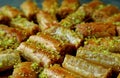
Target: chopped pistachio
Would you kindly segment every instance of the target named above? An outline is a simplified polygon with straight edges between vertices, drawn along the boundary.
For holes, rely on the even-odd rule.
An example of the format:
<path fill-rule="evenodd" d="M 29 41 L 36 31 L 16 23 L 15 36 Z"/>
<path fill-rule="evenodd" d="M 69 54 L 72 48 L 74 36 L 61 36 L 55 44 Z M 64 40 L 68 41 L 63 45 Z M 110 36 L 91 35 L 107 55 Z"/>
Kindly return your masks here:
<path fill-rule="evenodd" d="M 69 15 L 64 19 L 60 22 L 61 26 L 63 26 L 67 28 L 72 28 L 72 26 L 78 24 L 82 22 L 85 17 L 86 13 L 85 12 L 82 8 L 81 6 L 77 11 Z"/>
<path fill-rule="evenodd" d="M 23 18 L 19 16 L 16 18 L 12 19 L 12 20 L 11 24 L 23 27 L 23 28 L 27 29 L 27 28 L 35 25 L 32 20 L 31 22 L 26 19 L 27 18 Z"/>
<path fill-rule="evenodd" d="M 0 68 L 4 65 L 2 64 L 4 63 L 0 62 Z"/>
<path fill-rule="evenodd" d="M 115 22 L 112 24 L 119 26 L 120 26 L 120 22 Z"/>
<path fill-rule="evenodd" d="M 37 70 L 39 66 L 38 63 L 32 63 L 31 66 L 33 70 Z"/>
<path fill-rule="evenodd" d="M 102 4 L 98 6 L 97 9 L 102 9 L 106 6 Z"/>
<path fill-rule="evenodd" d="M 43 73 L 39 74 L 39 78 L 48 78 L 47 74 L 46 74 L 42 72 Z"/>
<path fill-rule="evenodd" d="M 2 30 L 0 30 L 0 36 L 4 36 L 5 34 L 6 33 Z"/>
<path fill-rule="evenodd" d="M 109 53 L 109 51 L 105 50 L 104 49 L 103 54 L 108 55 Z"/>

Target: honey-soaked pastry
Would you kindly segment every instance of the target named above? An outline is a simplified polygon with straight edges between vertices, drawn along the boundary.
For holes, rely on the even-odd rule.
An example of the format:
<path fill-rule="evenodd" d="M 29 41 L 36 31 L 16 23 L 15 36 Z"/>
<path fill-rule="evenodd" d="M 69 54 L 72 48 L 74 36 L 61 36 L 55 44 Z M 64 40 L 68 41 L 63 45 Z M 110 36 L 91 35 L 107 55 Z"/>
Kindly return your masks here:
<path fill-rule="evenodd" d="M 106 20 L 105 22 L 114 24 L 115 26 L 116 24 L 117 35 L 120 36 L 120 18 L 119 20 L 120 16 L 120 13 L 118 13 L 113 15 L 107 19 Z"/>
<path fill-rule="evenodd" d="M 93 13 L 92 17 L 94 21 L 98 22 L 102 22 L 106 21 L 106 19 L 115 14 L 119 13 L 120 11 L 118 8 L 118 7 L 111 5 L 107 5 L 103 7 L 99 9 L 98 9 Z"/>
<path fill-rule="evenodd" d="M 120 13 L 116 13 L 118 14 L 115 14 L 109 17 L 104 21 L 106 22 L 116 24 L 118 23 L 116 22 L 120 22 L 120 18 L 119 20 L 120 16 Z"/>
<path fill-rule="evenodd" d="M 15 65 L 21 62 L 21 57 L 20 59 L 19 51 L 14 50 L 10 49 L 7 49 L 3 51 L 0 51 L 0 72 L 10 69 L 12 69 L 14 65 Z"/>
<path fill-rule="evenodd" d="M 23 31 L 19 29 L 11 27 L 9 27 L 6 25 L 1 24 L 0 27 L 1 32 L 0 30 L 0 36 L 3 37 L 7 37 L 5 36 L 9 37 L 14 38 L 15 36 L 18 42 L 22 42 L 23 41 L 25 37 L 24 38 L 25 34 L 21 32 L 23 32 Z"/>
<path fill-rule="evenodd" d="M 11 48 L 15 49 L 16 48 L 19 46 L 20 42 L 24 41 L 27 37 L 27 36 L 24 31 L 16 28 L 5 26 L 7 25 L 2 25 L 1 23 L 0 28 L 0 47 L 4 47 L 4 49 Z"/>
<path fill-rule="evenodd" d="M 13 20 L 9 23 L 12 24 L 10 26 L 12 27 L 19 28 L 26 31 L 26 34 L 30 35 L 28 36 L 35 34 L 39 31 L 40 31 L 39 26 L 33 22 L 28 21 L 27 18 L 24 18 L 19 16 L 19 17 L 12 19 Z"/>
<path fill-rule="evenodd" d="M 50 14 L 54 17 L 56 17 L 57 9 L 58 11 L 58 7 L 59 3 L 58 5 L 58 0 L 44 0 L 42 3 L 42 10 L 49 13 Z"/>
<path fill-rule="evenodd" d="M 80 6 L 76 11 L 71 14 L 70 14 L 65 18 L 60 21 L 60 25 L 66 28 L 73 29 L 74 29 L 76 24 L 79 24 L 84 21 L 85 18 L 87 19 L 89 19 L 85 17 L 88 17 L 90 17 L 93 13 L 95 9 L 101 5 L 103 5 L 103 3 L 99 1 L 95 0 L 94 0 L 90 2 Z"/>
<path fill-rule="evenodd" d="M 68 15 L 76 11 L 80 5 L 80 4 L 79 0 L 63 0 L 61 4 L 60 8 L 58 8 L 58 13 L 57 14 L 59 17 L 63 19 L 64 18 Z"/>
<path fill-rule="evenodd" d="M 106 50 L 102 50 L 100 51 L 94 50 L 96 51 L 92 50 L 92 51 L 83 47 L 80 47 L 77 51 L 77 52 L 76 56 L 90 61 L 100 65 L 105 66 L 109 68 L 111 68 L 116 72 L 120 72 L 120 54 L 114 53 L 112 53 Z"/>
<path fill-rule="evenodd" d="M 73 31 L 69 29 L 59 26 L 60 27 L 56 26 L 54 26 L 46 30 L 45 31 L 45 32 L 50 34 L 56 38 L 63 41 L 63 42 L 67 42 L 73 44 L 77 49 L 81 44 L 83 38 L 82 37 L 82 36 L 79 35 Z"/>
<path fill-rule="evenodd" d="M 81 23 L 84 19 L 86 15 L 83 9 L 82 8 L 81 6 L 78 10 L 72 13 L 65 18 L 60 21 L 60 25 L 66 28 L 74 30 L 73 29 L 76 27 L 74 25 Z"/>
<path fill-rule="evenodd" d="M 44 30 L 51 27 L 52 25 L 52 23 L 57 23 L 57 19 L 49 13 L 44 11 L 39 11 L 36 16 L 37 20 L 38 23 L 41 30 L 41 31 L 45 31 Z"/>
<path fill-rule="evenodd" d="M 63 63 L 62 64 L 63 67 L 78 74 L 82 75 L 83 77 L 90 78 L 110 78 L 111 74 L 112 70 L 111 72 L 111 68 L 106 68 L 100 65 L 95 64 L 86 60 L 84 60 L 84 59 L 69 55 L 66 55 L 66 56 Z"/>
<path fill-rule="evenodd" d="M 120 43 L 120 37 L 118 36 L 116 37 L 112 37 L 98 38 L 94 38 L 86 39 L 86 41 L 84 41 L 84 47 L 87 49 L 100 51 L 103 50 L 107 50 L 114 53 L 120 53 L 120 45 L 119 47 Z"/>
<path fill-rule="evenodd" d="M 0 7 L 0 78 L 115 78 L 119 77 L 120 69 L 120 36 L 119 38 L 120 32 L 120 8 L 114 5 L 110 4 L 106 4 L 106 2 L 99 0 L 84 1 L 76 0 L 45 0 L 41 1 L 35 0 L 26 0 L 19 3 L 21 4 L 14 7 L 10 5 L 17 5 L 13 3 L 5 5 Z"/>
<path fill-rule="evenodd" d="M 18 63 L 18 64 L 14 66 L 14 69 L 12 75 L 11 74 L 10 78 L 38 78 L 37 75 L 37 71 L 35 70 L 39 68 L 40 67 L 36 64 L 38 63 L 28 62 L 21 62 L 23 63 Z"/>
<path fill-rule="evenodd" d="M 101 37 L 114 36 L 116 35 L 116 29 L 115 25 L 114 25 L 110 23 L 106 23 L 96 22 L 92 22 L 90 23 L 86 23 L 78 24 L 76 27 L 76 31 L 79 35 L 83 35 L 85 37 L 98 37 L 96 38 Z"/>
<path fill-rule="evenodd" d="M 98 0 L 92 0 L 91 2 L 85 3 L 79 7 L 83 7 L 82 8 L 85 12 L 86 13 L 86 17 L 89 17 L 85 19 L 85 20 L 92 17 L 93 14 L 95 10 L 99 9 L 105 6 L 105 5 L 102 1 Z"/>
<path fill-rule="evenodd" d="M 25 16 L 30 20 L 35 20 L 35 16 L 36 14 L 39 10 L 39 8 L 35 2 L 31 0 L 27 0 L 23 2 L 20 6 L 20 7 L 22 10 Z"/>
<path fill-rule="evenodd" d="M 28 42 L 22 42 L 17 49 L 19 52 L 20 50 L 20 53 L 26 60 L 38 63 L 40 66 L 48 67 L 52 64 L 53 64 L 59 60 L 60 58 L 60 54 L 58 52 L 46 49 L 45 48 L 44 46 L 39 44 L 40 43 Z"/>
<path fill-rule="evenodd" d="M 5 15 L 12 19 L 13 18 L 17 17 L 18 16 L 24 16 L 24 14 L 18 9 L 14 7 L 9 5 L 6 5 L 0 8 L 0 12 L 1 12 Z"/>
<path fill-rule="evenodd" d="M 50 49 L 56 51 L 57 51 L 62 55 L 64 56 L 66 54 L 75 54 L 76 50 L 75 46 L 71 44 L 67 43 L 64 43 L 56 39 L 50 35 L 49 34 L 41 33 L 36 34 L 38 35 L 34 35 L 30 36 L 28 40 L 31 41 L 36 42 L 42 45 L 44 45 L 44 47 L 48 48 L 46 49 Z"/>
<path fill-rule="evenodd" d="M 67 70 L 59 65 L 57 64 L 56 64 L 54 65 L 49 68 L 44 68 L 43 72 L 41 74 L 40 72 L 39 78 L 85 78 L 77 74 Z"/>

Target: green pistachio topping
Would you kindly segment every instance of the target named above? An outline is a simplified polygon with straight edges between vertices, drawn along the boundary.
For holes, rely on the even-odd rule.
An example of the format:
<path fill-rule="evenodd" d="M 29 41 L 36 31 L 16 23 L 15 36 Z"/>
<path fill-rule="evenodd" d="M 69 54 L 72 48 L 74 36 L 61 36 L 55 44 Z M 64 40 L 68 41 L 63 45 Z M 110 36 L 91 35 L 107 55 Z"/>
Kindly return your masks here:
<path fill-rule="evenodd" d="M 39 74 L 39 78 L 48 78 L 47 74 L 46 74 L 42 72 L 43 73 Z"/>
<path fill-rule="evenodd" d="M 37 70 L 39 67 L 38 63 L 32 63 L 31 66 L 33 70 Z"/>
<path fill-rule="evenodd" d="M 3 63 L 1 61 L 0 64 L 0 68 L 3 67 Z"/>

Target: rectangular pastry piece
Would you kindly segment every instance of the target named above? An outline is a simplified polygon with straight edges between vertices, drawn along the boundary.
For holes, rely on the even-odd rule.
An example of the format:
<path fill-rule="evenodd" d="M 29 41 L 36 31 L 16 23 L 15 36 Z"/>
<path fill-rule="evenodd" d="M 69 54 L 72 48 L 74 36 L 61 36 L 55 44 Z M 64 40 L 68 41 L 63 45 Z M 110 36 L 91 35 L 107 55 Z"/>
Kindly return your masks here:
<path fill-rule="evenodd" d="M 119 13 L 120 11 L 118 7 L 111 5 L 107 5 L 105 6 L 104 6 L 96 10 L 95 11 L 92 16 L 93 20 L 97 22 L 102 22 L 106 21 L 106 19 L 115 14 Z"/>
<path fill-rule="evenodd" d="M 40 65 L 45 66 L 43 67 L 48 67 L 52 64 L 56 62 L 60 59 L 60 56 L 58 52 L 46 49 L 45 48 L 44 46 L 38 43 L 32 42 L 22 42 L 17 49 L 19 52 L 20 50 L 20 53 L 26 60 L 38 63 Z"/>
<path fill-rule="evenodd" d="M 56 17 L 56 14 L 58 9 L 59 3 L 58 5 L 58 0 L 44 0 L 42 3 L 42 10 L 46 12 L 47 12 L 54 17 Z"/>
<path fill-rule="evenodd" d="M 80 10 L 83 8 L 79 7 L 81 8 L 78 8 L 78 10 L 70 14 L 65 18 L 60 21 L 60 25 L 66 28 L 73 30 L 75 29 L 75 25 L 81 23 L 84 19 L 86 15 L 84 11 L 85 10 Z"/>
<path fill-rule="evenodd" d="M 14 50 L 10 49 L 7 49 L 3 51 L 0 51 L 0 72 L 10 69 L 12 69 L 14 65 L 21 62 L 21 57 L 20 59 L 19 51 Z"/>
<path fill-rule="evenodd" d="M 57 23 L 57 21 L 56 17 L 55 17 L 49 13 L 45 11 L 40 10 L 36 15 L 37 20 L 37 24 L 38 23 L 41 30 L 44 31 L 46 29 L 51 27 L 53 23 Z"/>
<path fill-rule="evenodd" d="M 17 17 L 11 20 L 13 21 L 10 22 L 11 26 L 10 24 L 11 27 L 19 28 L 26 31 L 27 34 L 31 35 L 36 34 L 39 30 L 40 32 L 39 26 L 33 22 L 28 21 L 27 18 L 24 18 L 19 16 Z"/>
<path fill-rule="evenodd" d="M 45 32 L 50 34 L 56 38 L 63 41 L 63 42 L 67 42 L 72 44 L 76 47 L 79 47 L 80 46 L 83 39 L 84 38 L 80 35 L 79 35 L 73 31 L 72 30 L 59 26 L 61 27 L 54 26 L 46 30 L 45 31 Z"/>
<path fill-rule="evenodd" d="M 120 22 L 120 18 L 119 20 L 120 16 L 120 13 L 116 13 L 118 14 L 115 14 L 109 17 L 104 21 L 106 22 L 116 24 L 116 25 L 120 23 L 117 22 Z"/>
<path fill-rule="evenodd" d="M 37 78 L 37 74 L 38 74 L 36 70 L 39 69 L 39 65 L 38 67 L 37 63 L 29 62 L 21 62 L 23 63 L 19 63 L 13 67 L 15 68 L 14 69 L 12 75 L 11 74 L 10 78 Z"/>
<path fill-rule="evenodd" d="M 59 40 L 55 39 L 55 38 L 48 34 L 42 33 L 37 33 L 37 35 L 33 35 L 29 37 L 28 41 L 36 42 L 42 45 L 44 45 L 44 47 L 46 47 L 48 49 L 59 52 L 60 55 L 64 56 L 66 54 L 74 54 L 75 56 L 76 52 L 76 49 L 74 45 L 68 43 L 64 43 Z"/>
<path fill-rule="evenodd" d="M 0 46 L 1 46 L 7 49 L 8 48 L 17 48 L 20 43 L 20 42 L 24 41 L 27 37 L 27 36 L 24 32 L 24 31 L 16 28 L 5 26 L 7 25 L 2 25 L 1 23 L 0 28 Z"/>
<path fill-rule="evenodd" d="M 115 14 L 105 20 L 105 22 L 111 23 L 115 25 L 116 26 L 117 34 L 119 37 L 120 35 L 120 18 L 119 20 L 120 16 L 120 13 L 116 13 L 118 14 Z"/>
<path fill-rule="evenodd" d="M 24 16 L 24 14 L 18 9 L 14 7 L 9 5 L 6 5 L 0 8 L 0 12 L 7 16 L 11 19 L 16 17 L 19 16 Z"/>
<path fill-rule="evenodd" d="M 66 55 L 66 56 L 63 63 L 62 64 L 63 67 L 69 70 L 81 75 L 87 78 L 110 78 L 111 72 L 111 68 L 106 68 L 100 65 L 98 65 L 88 61 L 81 58 L 75 57 L 70 55 Z"/>
<path fill-rule="evenodd" d="M 73 13 L 68 15 L 64 20 L 63 18 L 60 22 L 60 25 L 66 28 L 74 29 L 76 24 L 79 24 L 84 21 L 84 19 L 89 19 L 89 16 L 90 18 L 92 13 L 93 15 L 94 10 L 101 5 L 103 5 L 103 3 L 99 1 L 94 0 L 81 6 L 74 12 Z M 88 18 L 86 18 L 86 17 L 87 17 Z"/>
<path fill-rule="evenodd" d="M 91 50 L 98 50 L 96 51 L 100 50 L 99 51 L 103 50 L 107 50 L 113 53 L 120 53 L 120 45 L 119 47 L 120 43 L 120 37 L 118 36 L 116 37 L 110 37 L 100 38 L 96 38 L 86 39 L 86 41 L 84 41 L 84 47 Z"/>
<path fill-rule="evenodd" d="M 98 37 L 96 38 L 101 37 L 114 36 L 116 35 L 116 26 L 110 23 L 104 23 L 96 22 L 92 22 L 90 23 L 86 23 L 78 24 L 76 27 L 76 31 L 79 35 L 83 35 L 85 37 Z"/>
<path fill-rule="evenodd" d="M 80 4 L 79 0 L 63 0 L 60 7 L 59 6 L 57 15 L 61 18 L 63 19 L 64 18 L 68 15 L 76 11 L 80 5 Z"/>
<path fill-rule="evenodd" d="M 20 6 L 20 7 L 22 10 L 25 16 L 30 20 L 36 20 L 35 16 L 36 18 L 36 14 L 39 10 L 39 8 L 35 2 L 31 0 L 27 0 L 23 2 Z"/>
<path fill-rule="evenodd" d="M 98 50 L 94 51 L 95 50 L 92 51 L 83 47 L 80 47 L 77 52 L 76 56 L 79 57 L 80 57 L 89 61 L 93 62 L 97 64 L 99 64 L 106 67 L 111 68 L 116 72 L 120 72 L 120 54 L 114 53 L 112 53 L 106 50 L 96 51 Z"/>
<path fill-rule="evenodd" d="M 50 78 L 85 78 L 75 73 L 69 71 L 59 65 L 56 64 L 54 65 L 49 68 L 44 68 L 43 72 L 41 74 L 40 72 L 39 78 L 47 78 L 45 77 Z"/>

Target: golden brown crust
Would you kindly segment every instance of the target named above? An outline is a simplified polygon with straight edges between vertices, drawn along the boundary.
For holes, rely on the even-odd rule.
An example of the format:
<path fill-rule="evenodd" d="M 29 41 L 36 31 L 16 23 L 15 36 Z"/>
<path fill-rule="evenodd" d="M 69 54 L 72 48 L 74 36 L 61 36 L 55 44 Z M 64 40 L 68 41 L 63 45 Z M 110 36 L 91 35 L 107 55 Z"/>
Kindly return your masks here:
<path fill-rule="evenodd" d="M 10 49 L 6 49 L 6 50 L 0 52 L 0 72 L 10 69 L 12 69 L 15 64 L 16 66 L 16 64 L 21 62 L 21 59 L 18 51 Z"/>
<path fill-rule="evenodd" d="M 118 8 L 113 5 L 107 5 L 99 0 L 93 0 L 87 3 L 83 3 L 80 7 L 80 0 L 45 0 L 41 1 L 38 8 L 37 3 L 39 1 L 34 2 L 34 0 L 26 0 L 19 6 L 22 12 L 18 9 L 8 5 L 4 6 L 0 8 L 0 23 L 6 25 L 0 25 L 0 78 L 2 73 L 6 70 L 11 69 L 11 78 L 38 78 L 38 73 L 40 78 L 46 78 L 46 76 L 41 75 L 47 75 L 47 78 L 112 78 L 115 73 L 115 78 L 117 78 L 117 76 L 120 71 L 120 37 L 118 37 L 120 34 L 120 12 Z M 33 62 L 37 63 L 37 65 L 43 68 L 37 71 L 30 67 L 34 64 L 31 63 Z M 3 53 L 7 49 L 17 49 L 16 53 L 10 52 L 12 53 Z M 15 65 L 16 63 L 21 62 L 20 58 L 22 59 L 22 63 Z M 14 64 L 16 68 L 12 68 Z M 39 7 L 42 5 L 41 10 Z M 59 2 L 60 4 L 62 6 L 59 6 Z M 60 64 L 56 65 L 53 64 Z"/>
<path fill-rule="evenodd" d="M 54 17 L 56 17 L 56 15 L 58 8 L 58 0 L 44 0 L 42 3 L 42 10 L 46 12 L 47 12 Z"/>
<path fill-rule="evenodd" d="M 0 25 L 0 30 L 6 33 L 5 34 L 4 36 L 10 37 L 11 38 L 15 37 L 18 42 L 23 42 L 21 41 L 25 40 L 26 36 L 23 32 L 22 30 L 16 28 L 5 26 L 7 25 Z"/>
<path fill-rule="evenodd" d="M 119 47 L 120 43 L 120 40 L 119 42 L 120 38 L 120 37 L 106 37 L 104 38 L 96 38 L 86 39 L 86 41 L 84 41 L 84 47 L 87 49 L 100 51 L 103 50 L 107 50 L 114 53 L 120 53 L 120 48 L 119 50 L 120 46 Z"/>
<path fill-rule="evenodd" d="M 11 77 L 14 78 L 37 78 L 37 74 L 34 70 L 34 68 L 33 70 L 31 64 L 32 66 L 32 62 L 21 62 L 23 63 L 18 63 L 20 64 L 16 65 L 14 71 L 13 69 L 13 73 Z"/>
<path fill-rule="evenodd" d="M 64 18 L 68 15 L 76 11 L 78 8 L 80 4 L 79 0 L 63 0 L 59 9 L 58 10 L 57 16 L 58 14 L 59 16 L 59 17 L 63 19 Z"/>
<path fill-rule="evenodd" d="M 6 5 L 0 8 L 1 12 L 10 18 L 14 18 L 18 16 L 24 16 L 23 13 L 16 8 L 13 7 L 9 5 Z"/>
<path fill-rule="evenodd" d="M 83 9 L 85 12 L 87 17 L 91 17 L 94 11 L 101 6 L 104 6 L 103 2 L 102 2 L 99 0 L 93 0 L 90 2 L 82 5 L 81 7 L 83 7 Z"/>
<path fill-rule="evenodd" d="M 60 21 L 60 25 L 66 28 L 68 28 L 74 30 L 75 29 L 75 25 L 82 23 L 84 21 L 89 21 L 87 20 L 91 19 L 91 17 L 95 9 L 101 5 L 102 5 L 102 2 L 94 0 L 92 2 L 88 3 L 85 4 L 81 6 L 74 12 L 70 14 L 65 18 Z"/>
<path fill-rule="evenodd" d="M 55 52 L 51 52 L 53 51 L 46 50 L 43 48 L 39 46 L 40 45 L 32 42 L 31 43 L 27 42 L 22 42 L 24 43 L 21 43 L 19 47 L 16 49 L 22 52 L 20 52 L 23 57 L 29 61 L 37 62 L 38 64 L 44 66 L 45 67 L 49 67 L 49 66 L 57 61 L 58 61 L 59 57 L 59 55 Z"/>
<path fill-rule="evenodd" d="M 43 73 L 44 75 L 45 73 L 46 77 L 51 78 L 83 78 L 83 77 L 74 73 L 69 71 L 64 68 L 60 67 L 62 66 L 56 65 L 54 65 L 49 68 L 45 68 L 40 76 L 40 78 Z"/>
<path fill-rule="evenodd" d="M 104 66 L 108 68 L 112 68 L 112 70 L 114 70 L 116 72 L 120 72 L 120 59 L 119 61 L 120 57 L 120 54 L 114 53 L 109 52 L 111 51 L 103 50 L 99 51 L 99 49 L 97 50 L 93 50 L 87 49 L 84 47 L 80 47 L 77 51 L 77 52 L 76 56 L 87 60 L 91 62 L 96 63 L 96 64 Z"/>
<path fill-rule="evenodd" d="M 64 56 L 64 55 L 68 53 L 69 54 L 75 54 L 76 49 L 74 45 L 67 43 L 63 43 L 60 41 L 54 38 L 49 34 L 42 33 L 38 33 L 37 35 L 30 36 L 30 38 L 28 40 L 39 43 L 42 45 L 43 45 L 48 49 L 52 50 L 57 51 L 62 55 Z"/>
<path fill-rule="evenodd" d="M 27 0 L 23 2 L 20 7 L 24 13 L 26 17 L 30 20 L 34 19 L 34 18 L 36 14 L 39 10 L 39 9 L 36 4 L 36 3 L 31 0 Z"/>
<path fill-rule="evenodd" d="M 43 45 L 47 48 L 54 50 L 57 50 L 55 51 L 59 50 L 60 46 L 62 46 L 60 42 L 57 40 L 53 38 L 49 35 L 47 34 L 40 33 L 37 35 L 30 36 L 29 40 L 35 42 L 37 42 Z"/>
<path fill-rule="evenodd" d="M 73 31 L 69 29 L 62 27 L 58 25 L 59 26 L 54 26 L 46 30 L 45 32 L 51 34 L 53 37 L 54 35 L 56 39 L 57 38 L 63 42 L 65 43 L 69 43 L 73 45 L 77 48 L 80 46 L 83 38 L 82 39 L 81 35 L 79 35 Z"/>
<path fill-rule="evenodd" d="M 117 35 L 120 36 L 120 18 L 119 20 L 120 16 L 120 13 L 116 14 L 115 14 L 107 19 L 105 22 L 111 23 L 116 26 Z"/>
<path fill-rule="evenodd" d="M 25 30 L 25 33 L 29 36 L 35 34 L 39 31 L 40 31 L 39 26 L 33 22 L 28 21 L 27 18 L 19 17 L 12 19 L 10 23 L 10 26 L 13 27 L 18 28 L 22 30 Z"/>
<path fill-rule="evenodd" d="M 36 16 L 38 24 L 39 24 L 41 30 L 44 31 L 46 29 L 51 27 L 52 25 L 50 24 L 55 23 L 57 22 L 56 18 L 47 12 L 43 11 L 39 11 Z"/>
<path fill-rule="evenodd" d="M 108 76 L 112 75 L 111 74 L 111 68 L 106 68 L 100 65 L 95 64 L 86 60 L 84 60 L 84 59 L 69 55 L 66 55 L 66 56 L 63 63 L 62 64 L 63 67 L 71 71 L 81 75 L 84 77 L 91 78 L 110 78 Z"/>
<path fill-rule="evenodd" d="M 106 21 L 106 19 L 115 14 L 119 13 L 120 11 L 116 6 L 110 5 L 108 5 L 104 7 L 101 9 L 99 9 L 94 12 L 92 17 L 94 21 L 98 22 L 102 22 Z"/>
<path fill-rule="evenodd" d="M 114 24 L 116 22 L 120 22 L 120 18 L 119 20 L 120 16 L 120 13 L 113 15 L 106 20 L 105 22 L 112 23 Z"/>
<path fill-rule="evenodd" d="M 114 36 L 116 35 L 116 29 L 115 25 L 114 25 L 110 23 L 104 23 L 95 22 L 91 23 L 83 23 L 76 26 L 76 32 L 78 32 L 78 33 L 83 35 L 85 37 L 101 37 Z"/>

